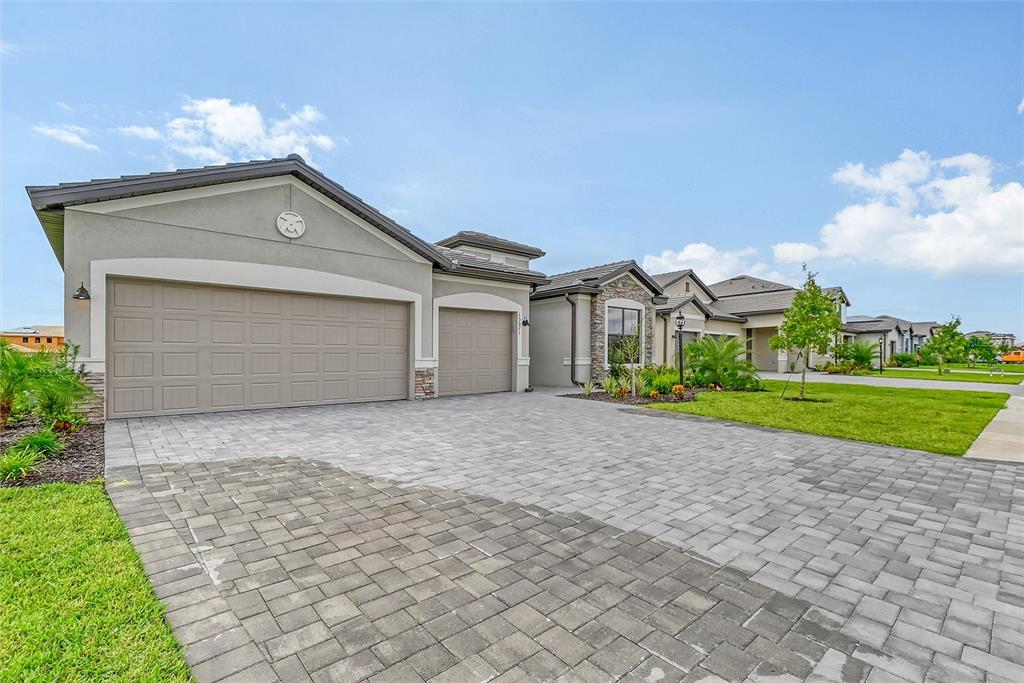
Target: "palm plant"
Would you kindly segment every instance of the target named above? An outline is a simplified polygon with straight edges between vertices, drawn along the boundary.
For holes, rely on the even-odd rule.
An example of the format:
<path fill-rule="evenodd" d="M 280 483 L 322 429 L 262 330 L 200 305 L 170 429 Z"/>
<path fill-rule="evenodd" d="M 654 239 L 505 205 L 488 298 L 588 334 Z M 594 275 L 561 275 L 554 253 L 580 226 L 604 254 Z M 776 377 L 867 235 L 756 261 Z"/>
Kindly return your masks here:
<path fill-rule="evenodd" d="M 744 359 L 745 348 L 736 338 L 722 336 L 707 336 L 699 340 L 692 342 L 685 347 L 688 368 L 694 372 L 694 383 L 704 386 L 719 386 L 726 389 L 746 389 L 755 388 L 760 385 L 760 380 L 752 364 Z"/>
<path fill-rule="evenodd" d="M 878 356 L 879 351 L 877 345 L 867 342 L 852 342 L 843 345 L 837 349 L 836 355 L 841 360 L 851 362 L 854 366 L 869 367 Z"/>
<path fill-rule="evenodd" d="M 27 398 L 34 411 L 46 422 L 61 412 L 69 412 L 77 402 L 86 396 L 90 391 L 81 374 L 73 368 L 74 356 L 69 356 L 67 351 L 55 352 L 47 350 L 41 350 L 34 353 L 26 353 L 15 350 L 6 340 L 0 339 L 0 432 L 7 426 L 16 400 Z"/>

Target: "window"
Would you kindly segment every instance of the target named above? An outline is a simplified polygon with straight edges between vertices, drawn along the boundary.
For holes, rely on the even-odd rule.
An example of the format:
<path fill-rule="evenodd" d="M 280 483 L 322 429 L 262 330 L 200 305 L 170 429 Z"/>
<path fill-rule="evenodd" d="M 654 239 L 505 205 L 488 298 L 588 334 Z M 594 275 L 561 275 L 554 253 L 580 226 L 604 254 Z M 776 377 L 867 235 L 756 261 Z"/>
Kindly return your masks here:
<path fill-rule="evenodd" d="M 41 338 L 39 337 L 34 337 L 35 343 L 39 343 L 41 342 Z"/>
<path fill-rule="evenodd" d="M 690 283 L 689 281 L 685 281 L 684 286 L 685 284 L 685 293 L 690 293 Z"/>
<path fill-rule="evenodd" d="M 28 343 L 29 341 L 29 337 L 25 336 L 27 337 L 22 337 L 22 342 L 24 343 Z"/>
<path fill-rule="evenodd" d="M 47 343 L 53 343 L 53 338 L 51 337 L 47 337 L 46 340 Z"/>
<path fill-rule="evenodd" d="M 617 307 L 608 307 L 606 324 L 607 340 L 607 347 L 609 358 L 614 350 L 620 348 L 625 338 L 636 334 L 640 320 L 641 310 Z M 623 358 L 626 363 L 639 363 L 639 358 Z"/>

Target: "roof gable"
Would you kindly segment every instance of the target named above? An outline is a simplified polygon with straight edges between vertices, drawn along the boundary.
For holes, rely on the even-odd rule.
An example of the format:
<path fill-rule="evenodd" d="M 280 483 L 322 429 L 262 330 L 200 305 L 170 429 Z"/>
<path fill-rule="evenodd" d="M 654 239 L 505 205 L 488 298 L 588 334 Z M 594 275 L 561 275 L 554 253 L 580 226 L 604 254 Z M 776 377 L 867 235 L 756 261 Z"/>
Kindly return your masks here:
<path fill-rule="evenodd" d="M 717 296 L 697 275 L 691 268 L 666 273 L 658 274 L 652 276 L 655 281 L 666 291 L 674 284 L 679 281 L 688 278 L 693 282 L 713 301 L 717 300 Z"/>
<path fill-rule="evenodd" d="M 306 163 L 299 155 L 294 154 L 282 159 L 273 159 L 156 173 L 49 186 L 30 186 L 25 189 L 59 260 L 63 265 L 63 210 L 68 207 L 111 200 L 262 178 L 290 175 L 303 182 L 437 266 L 447 270 L 452 268 L 450 260 L 434 247 Z"/>
<path fill-rule="evenodd" d="M 631 274 L 640 284 L 651 292 L 652 296 L 657 296 L 663 293 L 662 287 L 633 260 L 628 260 L 609 263 L 550 276 L 550 282 L 535 290 L 534 297 L 540 298 L 574 292 L 596 293 L 602 286 L 627 274 Z"/>
<path fill-rule="evenodd" d="M 462 246 L 466 246 L 483 248 L 532 259 L 544 256 L 545 252 L 539 248 L 477 231 L 461 231 L 451 236 L 434 243 L 438 246 L 457 249 Z"/>

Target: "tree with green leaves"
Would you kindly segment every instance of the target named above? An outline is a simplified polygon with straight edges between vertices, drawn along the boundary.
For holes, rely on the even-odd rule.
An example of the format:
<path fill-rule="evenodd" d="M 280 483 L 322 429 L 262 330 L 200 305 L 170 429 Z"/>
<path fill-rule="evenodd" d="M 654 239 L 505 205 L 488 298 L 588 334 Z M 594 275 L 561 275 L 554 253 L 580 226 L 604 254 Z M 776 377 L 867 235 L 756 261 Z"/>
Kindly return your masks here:
<path fill-rule="evenodd" d="M 806 280 L 803 286 L 796 294 L 790 306 L 785 312 L 776 336 L 772 337 L 769 343 L 770 347 L 776 351 L 794 349 L 799 350 L 803 358 L 801 370 L 800 400 L 805 398 L 806 373 L 809 363 L 811 352 L 825 354 L 842 328 L 839 307 L 833 297 L 825 293 L 816 281 L 816 273 L 810 272 L 805 265 Z"/>
<path fill-rule="evenodd" d="M 997 354 L 997 349 L 993 344 L 990 337 L 984 336 L 973 336 L 965 340 L 964 350 L 968 355 L 968 359 L 971 364 L 978 362 L 988 365 L 992 363 L 995 359 Z"/>
<path fill-rule="evenodd" d="M 630 379 L 630 393 L 635 398 L 637 394 L 637 373 L 643 346 L 642 340 L 643 328 L 643 321 L 642 318 L 637 326 L 634 334 L 622 337 L 618 347 L 629 364 L 628 368 Z"/>
<path fill-rule="evenodd" d="M 929 353 L 935 358 L 939 375 L 944 373 L 943 367 L 945 363 L 952 362 L 964 354 L 966 343 L 966 337 L 958 330 L 962 320 L 957 316 L 953 316 L 950 320 L 939 327 L 933 335 L 927 346 Z"/>

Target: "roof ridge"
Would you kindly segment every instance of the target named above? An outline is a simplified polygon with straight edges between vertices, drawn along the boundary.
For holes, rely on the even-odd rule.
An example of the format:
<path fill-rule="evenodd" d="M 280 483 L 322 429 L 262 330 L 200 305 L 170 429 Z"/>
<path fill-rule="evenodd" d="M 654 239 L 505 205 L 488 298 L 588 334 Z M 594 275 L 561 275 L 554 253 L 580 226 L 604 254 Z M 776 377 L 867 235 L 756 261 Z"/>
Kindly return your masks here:
<path fill-rule="evenodd" d="M 550 277 L 560 277 L 589 270 L 594 270 L 610 266 L 619 266 L 631 263 L 636 264 L 635 259 L 627 259 L 581 268 L 551 275 Z"/>

